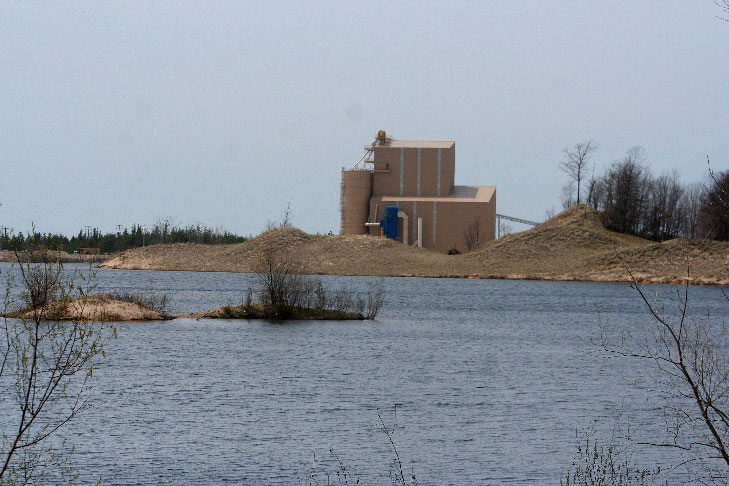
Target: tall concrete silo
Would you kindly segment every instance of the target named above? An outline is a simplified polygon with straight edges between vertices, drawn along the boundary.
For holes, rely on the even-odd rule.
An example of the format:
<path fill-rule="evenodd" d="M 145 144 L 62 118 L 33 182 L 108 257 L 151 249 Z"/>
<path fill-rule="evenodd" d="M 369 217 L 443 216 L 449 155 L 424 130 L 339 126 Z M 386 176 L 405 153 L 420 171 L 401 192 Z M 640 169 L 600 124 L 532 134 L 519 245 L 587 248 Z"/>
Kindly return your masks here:
<path fill-rule="evenodd" d="M 340 235 L 358 235 L 367 233 L 365 224 L 367 221 L 369 210 L 369 203 L 372 193 L 372 172 L 368 170 L 358 169 L 342 169 L 340 209 L 341 216 L 340 225 Z"/>

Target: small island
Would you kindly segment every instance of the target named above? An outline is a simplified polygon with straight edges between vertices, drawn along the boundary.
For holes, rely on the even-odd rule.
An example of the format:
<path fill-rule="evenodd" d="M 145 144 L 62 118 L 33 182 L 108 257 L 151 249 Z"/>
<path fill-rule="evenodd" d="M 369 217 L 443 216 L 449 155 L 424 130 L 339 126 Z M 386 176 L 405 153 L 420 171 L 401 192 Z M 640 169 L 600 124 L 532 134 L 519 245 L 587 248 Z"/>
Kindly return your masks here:
<path fill-rule="evenodd" d="M 277 296 L 276 305 L 265 299 L 265 294 L 258 294 L 262 301 L 254 302 L 249 299 L 246 303 L 236 306 L 230 305 L 207 311 L 189 314 L 172 315 L 167 312 L 168 294 L 115 293 L 85 296 L 73 299 L 59 299 L 37 307 L 29 306 L 19 310 L 7 313 L 3 317 L 27 320 L 46 321 L 85 321 L 108 322 L 151 321 L 169 320 L 179 318 L 210 319 L 256 319 L 286 321 L 291 320 L 369 320 L 374 319 L 382 303 L 382 291 L 370 292 L 366 299 L 353 297 L 353 291 L 343 290 L 330 295 L 324 292 L 319 281 L 313 282 L 298 275 L 292 285 L 288 280 L 291 276 L 286 277 L 285 291 Z M 302 303 L 292 301 L 291 294 L 299 296 L 306 296 Z M 301 282 L 307 282 L 302 291 Z"/>
<path fill-rule="evenodd" d="M 170 319 L 172 317 L 163 313 L 147 308 L 141 302 L 126 301 L 115 299 L 107 295 L 92 295 L 70 300 L 62 300 L 51 302 L 43 308 L 27 308 L 6 314 L 7 318 L 28 319 L 38 318 L 44 321 L 87 321 L 110 322 L 139 321 L 153 321 Z"/>
<path fill-rule="evenodd" d="M 322 308 L 295 307 L 290 309 L 285 318 L 277 317 L 276 313 L 271 307 L 260 304 L 245 304 L 238 306 L 225 306 L 208 311 L 184 316 L 199 319 L 254 319 L 277 320 L 364 320 L 368 317 L 362 312 Z"/>

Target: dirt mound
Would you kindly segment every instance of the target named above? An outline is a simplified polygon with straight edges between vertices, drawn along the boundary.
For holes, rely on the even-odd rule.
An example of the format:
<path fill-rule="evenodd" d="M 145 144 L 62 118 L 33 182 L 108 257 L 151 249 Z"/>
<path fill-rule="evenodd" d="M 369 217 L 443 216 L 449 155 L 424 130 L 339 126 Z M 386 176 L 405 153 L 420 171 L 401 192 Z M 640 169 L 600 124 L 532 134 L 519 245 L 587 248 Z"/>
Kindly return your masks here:
<path fill-rule="evenodd" d="M 598 229 L 605 229 L 598 211 L 588 206 L 581 204 L 567 209 L 549 219 L 549 220 L 535 227 L 536 228 L 583 226 Z"/>
<path fill-rule="evenodd" d="M 252 252 L 257 252 L 262 254 L 266 251 L 292 250 L 309 242 L 316 237 L 308 234 L 296 228 L 290 227 L 285 227 L 266 231 L 255 237 L 245 242 L 240 244 L 240 247 Z"/>
<path fill-rule="evenodd" d="M 505 248 L 529 251 L 536 248 L 541 251 L 556 252 L 577 249 L 594 252 L 598 252 L 619 247 L 641 246 L 650 243 L 645 239 L 618 233 L 606 229 L 600 218 L 599 212 L 582 204 L 568 209 L 539 225 L 527 231 L 513 234 L 501 239 L 497 240 L 486 246 L 477 253 L 485 253 L 492 249 Z"/>
<path fill-rule="evenodd" d="M 651 244 L 647 240 L 610 231 L 605 228 L 597 211 L 584 205 L 570 208 L 547 221 L 527 231 L 511 234 L 483 245 L 480 249 L 462 257 L 472 265 L 482 266 L 491 272 L 532 274 L 536 275 L 569 273 L 578 267 L 581 261 L 595 254 L 613 251 L 616 248 L 637 247 Z"/>
<path fill-rule="evenodd" d="M 693 283 L 728 283 L 729 243 L 676 240 L 657 243 L 633 236 L 616 233 L 605 228 L 596 210 L 580 204 L 527 231 L 513 234 L 485 244 L 478 250 L 462 255 L 452 256 L 400 244 L 392 240 L 367 236 L 333 236 L 311 235 L 294 228 L 284 228 L 268 231 L 244 243 L 217 246 L 190 244 L 160 245 L 126 251 L 101 265 L 107 268 L 207 271 L 255 272 L 266 252 L 272 250 L 285 252 L 298 261 L 303 272 L 314 274 L 494 278 L 568 280 L 625 281 L 629 278 L 625 265 L 634 270 L 635 277 L 647 282 L 680 282 L 686 278 L 686 257 L 690 259 L 690 278 Z"/>

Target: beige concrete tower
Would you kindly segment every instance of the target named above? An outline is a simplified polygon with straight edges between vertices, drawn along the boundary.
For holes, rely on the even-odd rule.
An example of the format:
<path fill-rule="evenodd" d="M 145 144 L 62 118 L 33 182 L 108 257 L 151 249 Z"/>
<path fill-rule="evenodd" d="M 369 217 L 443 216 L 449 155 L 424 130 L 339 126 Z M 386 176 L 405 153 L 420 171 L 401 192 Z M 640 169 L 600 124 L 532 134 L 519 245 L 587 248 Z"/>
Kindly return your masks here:
<path fill-rule="evenodd" d="M 369 203 L 372 193 L 372 171 L 361 169 L 342 169 L 341 189 L 340 198 L 340 235 L 358 235 L 367 233 L 365 224 L 367 221 L 369 210 Z"/>

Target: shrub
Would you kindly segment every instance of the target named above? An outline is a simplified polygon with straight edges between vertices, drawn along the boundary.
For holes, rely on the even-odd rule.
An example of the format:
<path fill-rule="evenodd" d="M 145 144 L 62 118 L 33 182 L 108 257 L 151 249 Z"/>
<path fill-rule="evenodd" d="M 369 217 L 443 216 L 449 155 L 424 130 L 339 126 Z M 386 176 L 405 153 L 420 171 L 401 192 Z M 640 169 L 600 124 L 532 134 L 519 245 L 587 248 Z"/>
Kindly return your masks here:
<path fill-rule="evenodd" d="M 288 252 L 268 250 L 265 254 L 256 273 L 258 281 L 258 304 L 263 307 L 264 318 L 280 320 L 296 317 L 317 318 L 332 318 L 338 315 L 345 319 L 357 315 L 362 319 L 374 320 L 382 305 L 384 293 L 380 285 L 371 285 L 366 298 L 349 288 L 344 288 L 328 293 L 320 279 L 303 274 L 303 270 L 299 262 Z M 253 306 L 253 292 L 249 289 L 244 306 L 252 317 L 255 313 L 250 312 Z"/>
<path fill-rule="evenodd" d="M 112 299 L 124 302 L 136 303 L 144 308 L 157 312 L 168 318 L 168 306 L 170 299 L 170 295 L 167 293 L 147 293 L 124 291 L 113 291 L 105 295 Z"/>

